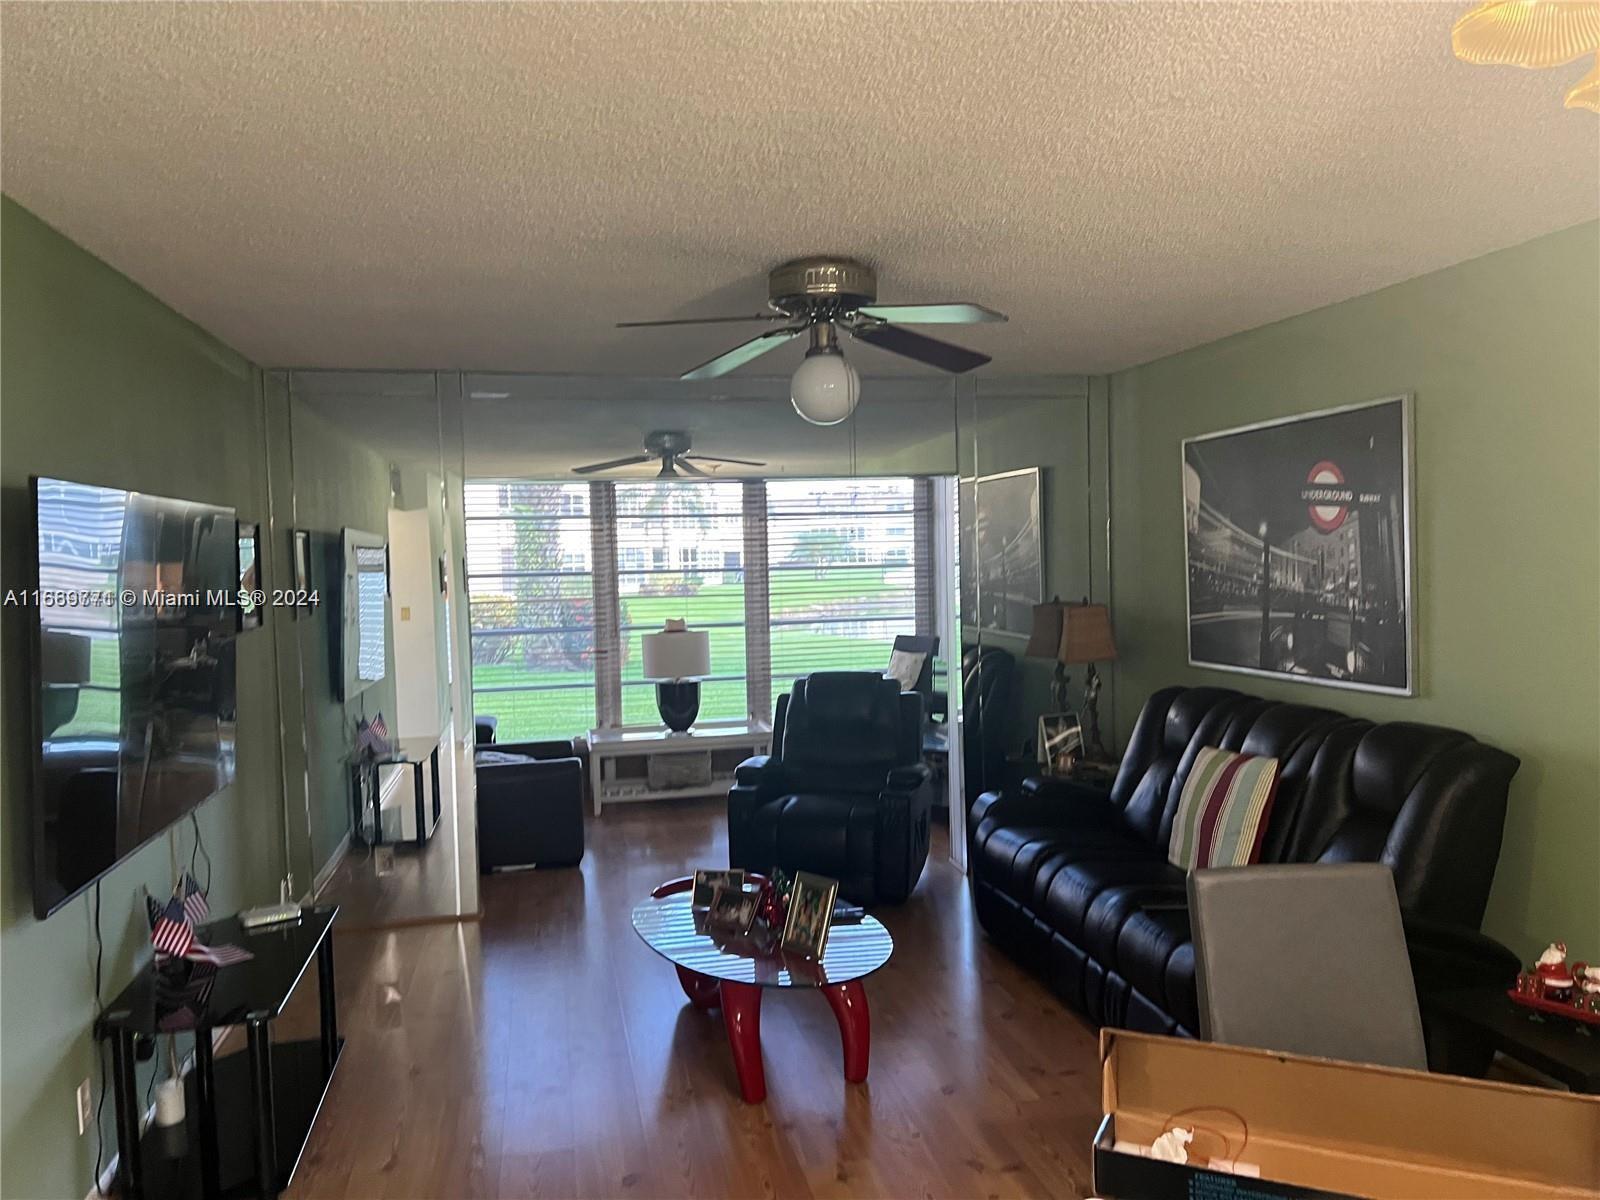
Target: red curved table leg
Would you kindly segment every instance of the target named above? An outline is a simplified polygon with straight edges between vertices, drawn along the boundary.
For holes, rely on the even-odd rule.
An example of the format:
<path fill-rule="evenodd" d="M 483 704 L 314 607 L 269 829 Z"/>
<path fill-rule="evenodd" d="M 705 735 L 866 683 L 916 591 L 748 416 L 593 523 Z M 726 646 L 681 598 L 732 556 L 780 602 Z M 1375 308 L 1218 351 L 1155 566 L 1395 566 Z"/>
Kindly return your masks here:
<path fill-rule="evenodd" d="M 711 977 L 703 975 L 679 964 L 674 964 L 680 984 L 685 994 L 695 1008 L 708 1009 L 717 1007 L 720 1001 L 719 994 L 718 981 Z"/>
<path fill-rule="evenodd" d="M 840 1029 L 843 1049 L 844 1074 L 847 1081 L 857 1083 L 865 1081 L 868 1073 L 870 1044 L 870 1018 L 864 986 L 858 979 L 843 983 L 825 986 L 822 990 L 834 1012 Z"/>
<path fill-rule="evenodd" d="M 766 1098 L 766 1091 L 760 1039 L 760 1011 L 762 987 L 723 979 L 720 984 L 721 1007 L 743 1099 L 747 1103 L 760 1103 Z"/>

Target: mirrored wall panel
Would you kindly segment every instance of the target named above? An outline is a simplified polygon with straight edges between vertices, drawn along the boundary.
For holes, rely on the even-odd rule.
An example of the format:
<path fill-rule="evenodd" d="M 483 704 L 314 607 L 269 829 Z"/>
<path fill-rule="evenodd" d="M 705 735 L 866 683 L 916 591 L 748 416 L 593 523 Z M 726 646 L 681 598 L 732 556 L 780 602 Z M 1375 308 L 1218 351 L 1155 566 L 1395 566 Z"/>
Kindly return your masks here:
<path fill-rule="evenodd" d="M 1109 607 L 1107 411 L 1101 381 L 1072 376 L 1015 380 L 984 374 L 972 378 L 958 404 L 962 462 L 957 496 L 967 757 L 967 803 L 985 791 L 1015 788 L 1029 775 L 1064 775 L 1080 780 L 1106 780 L 1114 732 L 1108 726 L 1117 650 Z"/>
<path fill-rule="evenodd" d="M 301 601 L 276 616 L 280 673 L 286 699 L 283 740 L 292 824 L 297 876 L 323 899 L 340 904 L 348 927 L 378 926 L 476 911 L 475 879 L 463 879 L 460 814 L 461 746 L 470 747 L 470 725 L 456 711 L 456 656 L 450 630 L 459 518 L 448 506 L 450 482 L 460 478 L 459 436 L 445 437 L 441 381 L 431 373 L 292 372 L 275 380 L 273 435 L 274 499 L 273 557 L 281 580 Z"/>

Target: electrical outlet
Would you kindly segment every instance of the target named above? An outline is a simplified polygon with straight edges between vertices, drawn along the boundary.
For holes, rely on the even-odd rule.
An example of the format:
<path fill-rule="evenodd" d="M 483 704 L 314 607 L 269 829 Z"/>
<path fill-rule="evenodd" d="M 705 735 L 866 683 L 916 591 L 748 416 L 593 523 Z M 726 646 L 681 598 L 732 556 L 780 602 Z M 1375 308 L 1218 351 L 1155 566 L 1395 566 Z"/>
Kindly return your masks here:
<path fill-rule="evenodd" d="M 84 1135 L 92 1121 L 92 1093 L 91 1078 L 85 1077 L 76 1090 L 76 1103 L 78 1130 L 79 1137 Z"/>

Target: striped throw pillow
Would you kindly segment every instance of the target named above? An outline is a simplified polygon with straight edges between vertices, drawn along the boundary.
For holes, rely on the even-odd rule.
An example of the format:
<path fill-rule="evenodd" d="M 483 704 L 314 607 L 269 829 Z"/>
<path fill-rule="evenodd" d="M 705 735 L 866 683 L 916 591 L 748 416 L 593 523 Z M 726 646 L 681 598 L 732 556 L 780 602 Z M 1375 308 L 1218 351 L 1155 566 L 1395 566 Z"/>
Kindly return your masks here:
<path fill-rule="evenodd" d="M 1241 866 L 1259 862 L 1266 828 L 1277 789 L 1279 760 L 1207 747 L 1200 751 L 1184 784 L 1169 843 L 1168 861 L 1186 871 L 1204 867 Z"/>

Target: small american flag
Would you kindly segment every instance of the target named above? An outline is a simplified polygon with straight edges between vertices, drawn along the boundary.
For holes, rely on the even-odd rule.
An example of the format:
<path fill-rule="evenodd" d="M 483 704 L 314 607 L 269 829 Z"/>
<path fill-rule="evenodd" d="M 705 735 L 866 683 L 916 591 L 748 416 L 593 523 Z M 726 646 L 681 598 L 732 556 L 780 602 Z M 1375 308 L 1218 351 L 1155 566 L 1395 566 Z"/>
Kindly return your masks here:
<path fill-rule="evenodd" d="M 157 953 L 175 957 L 183 957 L 190 949 L 194 941 L 193 928 L 188 919 L 182 903 L 175 895 L 155 919 L 152 927 L 151 940 Z"/>
<path fill-rule="evenodd" d="M 357 736 L 358 749 L 368 752 L 375 757 L 387 755 L 391 749 L 388 739 L 388 729 L 381 712 L 359 728 Z"/>
<path fill-rule="evenodd" d="M 205 893 L 195 879 L 192 873 L 186 871 L 183 876 L 182 885 L 182 906 L 191 925 L 198 925 L 210 913 Z"/>

